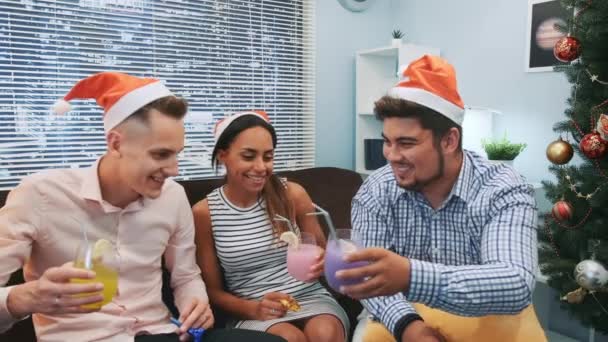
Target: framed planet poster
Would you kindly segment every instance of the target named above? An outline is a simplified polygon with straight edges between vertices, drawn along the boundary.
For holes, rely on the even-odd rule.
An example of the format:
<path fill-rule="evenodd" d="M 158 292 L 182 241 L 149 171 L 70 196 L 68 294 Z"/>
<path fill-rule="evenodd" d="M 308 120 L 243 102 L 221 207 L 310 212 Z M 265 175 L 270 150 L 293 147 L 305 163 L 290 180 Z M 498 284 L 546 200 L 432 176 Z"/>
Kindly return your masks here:
<path fill-rule="evenodd" d="M 529 72 L 548 71 L 552 71 L 555 65 L 565 64 L 556 59 L 553 52 L 554 45 L 559 39 L 565 36 L 565 33 L 560 32 L 553 26 L 556 24 L 566 25 L 567 21 L 573 14 L 573 10 L 567 10 L 561 6 L 559 0 L 529 0 L 526 43 L 525 66 L 525 71 Z"/>

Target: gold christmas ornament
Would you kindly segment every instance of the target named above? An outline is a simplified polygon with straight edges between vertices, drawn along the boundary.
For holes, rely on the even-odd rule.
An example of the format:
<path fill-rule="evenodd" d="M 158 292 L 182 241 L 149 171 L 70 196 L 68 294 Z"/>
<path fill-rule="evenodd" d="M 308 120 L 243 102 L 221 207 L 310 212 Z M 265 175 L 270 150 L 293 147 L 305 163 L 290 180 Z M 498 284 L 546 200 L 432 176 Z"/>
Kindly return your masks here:
<path fill-rule="evenodd" d="M 559 139 L 549 144 L 546 150 L 546 154 L 548 159 L 554 164 L 561 165 L 565 164 L 569 162 L 573 156 L 573 148 L 567 141 L 563 141 L 561 137 Z"/>

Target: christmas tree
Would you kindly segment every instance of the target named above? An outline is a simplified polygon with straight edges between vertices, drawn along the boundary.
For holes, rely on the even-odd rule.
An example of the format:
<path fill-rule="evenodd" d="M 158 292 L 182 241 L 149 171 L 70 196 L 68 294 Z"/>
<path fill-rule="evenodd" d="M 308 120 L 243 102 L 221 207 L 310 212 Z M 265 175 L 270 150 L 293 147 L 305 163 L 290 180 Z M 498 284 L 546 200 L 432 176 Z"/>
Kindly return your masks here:
<path fill-rule="evenodd" d="M 560 137 L 547 147 L 547 157 L 554 164 L 549 168 L 558 182 L 543 181 L 543 185 L 548 199 L 554 203 L 552 211 L 544 216 L 544 222 L 539 231 L 540 245 L 540 266 L 542 273 L 549 277 L 548 284 L 562 295 L 563 305 L 586 325 L 591 325 L 599 332 L 608 334 L 608 123 L 608 0 L 563 0 L 562 5 L 573 13 L 572 18 L 560 29 L 569 34 L 556 43 L 554 50 L 556 58 L 569 64 L 556 67 L 558 71 L 564 72 L 572 86 L 564 121 L 554 124 L 554 130 Z M 570 162 L 574 152 L 581 157 L 582 161 Z"/>

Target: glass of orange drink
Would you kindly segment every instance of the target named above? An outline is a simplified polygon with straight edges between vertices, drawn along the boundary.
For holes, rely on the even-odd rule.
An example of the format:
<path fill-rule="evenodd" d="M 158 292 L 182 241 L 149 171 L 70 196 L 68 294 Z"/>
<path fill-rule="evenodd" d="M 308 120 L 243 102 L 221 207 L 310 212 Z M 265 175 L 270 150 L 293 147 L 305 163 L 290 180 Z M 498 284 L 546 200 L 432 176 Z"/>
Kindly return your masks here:
<path fill-rule="evenodd" d="M 90 279 L 71 279 L 71 283 L 102 283 L 104 286 L 101 292 L 103 296 L 103 300 L 99 302 L 83 305 L 84 308 L 93 309 L 98 309 L 112 301 L 117 292 L 118 284 L 118 255 L 115 247 L 110 241 L 103 239 L 99 239 L 93 243 L 85 239 L 81 242 L 76 254 L 74 262 L 74 267 L 90 270 L 95 272 L 95 277 Z M 76 295 L 81 296 L 91 295 L 90 293 Z"/>

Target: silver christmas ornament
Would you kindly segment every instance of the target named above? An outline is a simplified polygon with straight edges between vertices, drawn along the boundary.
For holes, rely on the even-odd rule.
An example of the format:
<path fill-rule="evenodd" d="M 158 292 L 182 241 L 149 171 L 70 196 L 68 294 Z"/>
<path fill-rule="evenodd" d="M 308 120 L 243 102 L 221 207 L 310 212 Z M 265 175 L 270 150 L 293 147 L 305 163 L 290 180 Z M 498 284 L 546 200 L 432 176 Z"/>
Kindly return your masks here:
<path fill-rule="evenodd" d="M 608 272 L 604 266 L 600 263 L 594 260 L 584 260 L 576 265 L 574 272 L 574 276 L 577 283 L 583 288 L 590 291 L 597 290 L 602 287 L 608 284 Z"/>

